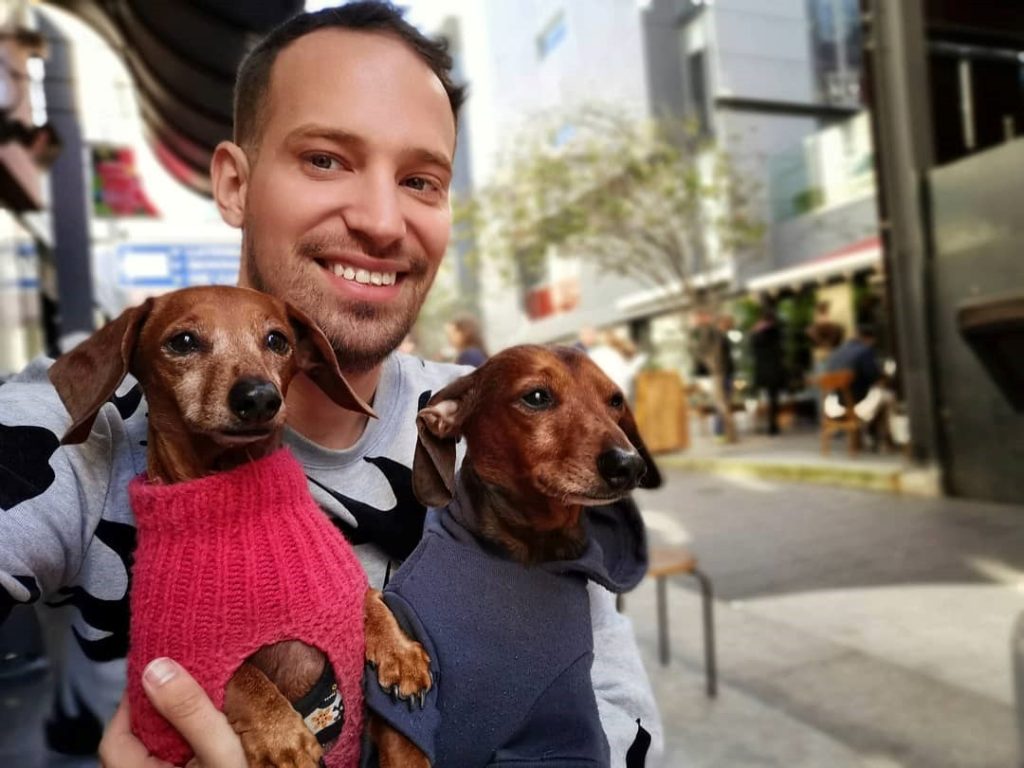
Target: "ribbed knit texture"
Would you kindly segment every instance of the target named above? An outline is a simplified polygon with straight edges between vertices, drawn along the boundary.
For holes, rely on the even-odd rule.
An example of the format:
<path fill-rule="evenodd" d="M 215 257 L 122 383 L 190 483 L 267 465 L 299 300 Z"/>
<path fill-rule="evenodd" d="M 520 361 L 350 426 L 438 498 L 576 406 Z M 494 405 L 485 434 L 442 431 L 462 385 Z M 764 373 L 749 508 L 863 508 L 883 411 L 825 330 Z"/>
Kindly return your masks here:
<path fill-rule="evenodd" d="M 258 461 L 199 480 L 160 486 L 136 477 L 129 490 L 138 530 L 138 542 L 132 574 L 128 689 L 133 729 L 152 754 L 180 766 L 191 757 L 191 749 L 152 706 L 141 688 L 142 669 L 155 657 L 168 656 L 185 665 L 220 709 L 228 679 L 245 659 L 262 646 L 293 638 L 323 650 L 332 664 L 344 703 L 344 726 L 340 739 L 325 759 L 330 768 L 357 766 L 363 719 L 362 677 L 365 650 L 363 608 L 367 579 L 351 548 L 311 497 L 302 468 L 286 448 Z"/>

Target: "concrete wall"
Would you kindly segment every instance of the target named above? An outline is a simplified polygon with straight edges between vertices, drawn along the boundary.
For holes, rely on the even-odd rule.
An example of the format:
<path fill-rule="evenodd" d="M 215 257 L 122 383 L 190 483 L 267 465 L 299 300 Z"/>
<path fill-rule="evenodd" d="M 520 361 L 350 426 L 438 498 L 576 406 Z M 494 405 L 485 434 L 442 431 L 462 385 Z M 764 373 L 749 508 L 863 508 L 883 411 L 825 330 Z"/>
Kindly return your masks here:
<path fill-rule="evenodd" d="M 956 324 L 957 307 L 964 301 L 1024 292 L 1024 270 L 1021 259 L 1021 244 L 1024 240 L 1024 219 L 1020 212 L 1020 181 L 1024 176 L 1024 138 L 940 168 L 930 174 L 933 205 L 935 247 L 931 307 L 910 309 L 929 312 L 936 359 L 933 374 L 936 387 L 944 471 L 949 491 L 957 495 L 1019 503 L 1024 499 L 1024 413 L 1015 412 L 960 335 Z"/>
<path fill-rule="evenodd" d="M 717 0 L 713 5 L 715 80 L 714 93 L 718 96 L 744 97 L 800 103 L 808 103 L 814 100 L 814 78 L 806 4 L 805 0 Z"/>

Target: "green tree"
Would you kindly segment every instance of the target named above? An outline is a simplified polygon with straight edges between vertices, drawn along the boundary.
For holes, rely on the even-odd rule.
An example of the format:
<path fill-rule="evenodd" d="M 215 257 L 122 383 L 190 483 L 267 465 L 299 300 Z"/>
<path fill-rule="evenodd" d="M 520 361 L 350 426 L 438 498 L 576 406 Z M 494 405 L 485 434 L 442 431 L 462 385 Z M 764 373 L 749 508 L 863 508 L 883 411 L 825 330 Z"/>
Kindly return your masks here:
<path fill-rule="evenodd" d="M 693 125 L 674 119 L 642 119 L 604 105 L 591 105 L 535 118 L 511 141 L 499 161 L 492 182 L 456 206 L 457 221 L 470 223 L 480 257 L 498 266 L 506 276 L 535 272 L 552 251 L 595 263 L 603 271 L 631 277 L 641 282 L 679 292 L 684 299 L 683 328 L 691 311 L 698 322 L 690 326 L 691 352 L 713 375 L 715 405 L 726 421 L 728 440 L 735 440 L 735 429 L 723 387 L 721 345 L 715 342 L 715 329 L 702 320 L 715 315 L 730 286 L 722 271 L 738 256 L 756 249 L 763 236 L 763 224 L 752 212 L 755 186 L 740 176 L 727 155 Z"/>

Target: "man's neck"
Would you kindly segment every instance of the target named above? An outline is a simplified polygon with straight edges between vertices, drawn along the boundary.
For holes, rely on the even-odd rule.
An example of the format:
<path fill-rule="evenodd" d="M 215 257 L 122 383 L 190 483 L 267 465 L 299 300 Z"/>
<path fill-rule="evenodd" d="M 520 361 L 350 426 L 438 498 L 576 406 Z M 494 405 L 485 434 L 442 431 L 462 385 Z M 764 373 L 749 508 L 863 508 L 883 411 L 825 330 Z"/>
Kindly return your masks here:
<path fill-rule="evenodd" d="M 334 402 L 305 375 L 299 373 L 291 382 L 286 396 L 287 422 L 290 427 L 307 439 L 327 449 L 340 450 L 349 448 L 356 443 L 363 433 L 368 421 L 368 417 L 341 407 Z M 345 377 L 355 392 L 368 403 L 372 403 L 381 376 L 382 364 L 369 371 L 357 374 L 345 372 Z"/>

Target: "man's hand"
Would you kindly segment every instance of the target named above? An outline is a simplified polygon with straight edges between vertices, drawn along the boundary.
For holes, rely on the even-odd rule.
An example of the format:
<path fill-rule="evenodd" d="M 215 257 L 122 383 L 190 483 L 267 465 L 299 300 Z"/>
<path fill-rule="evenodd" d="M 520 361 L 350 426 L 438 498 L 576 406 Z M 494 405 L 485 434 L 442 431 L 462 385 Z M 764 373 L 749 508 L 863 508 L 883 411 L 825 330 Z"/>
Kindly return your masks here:
<path fill-rule="evenodd" d="M 246 768 L 247 764 L 240 741 L 223 714 L 217 710 L 200 686 L 184 669 L 170 659 L 161 658 L 150 662 L 143 674 L 143 688 L 156 709 L 177 729 L 192 748 L 196 756 L 189 764 L 190 768 Z M 99 750 L 102 768 L 174 768 L 168 763 L 149 755 L 144 746 L 131 732 L 127 698 L 123 697 L 117 711 L 105 730 Z"/>

